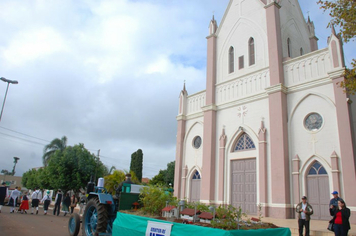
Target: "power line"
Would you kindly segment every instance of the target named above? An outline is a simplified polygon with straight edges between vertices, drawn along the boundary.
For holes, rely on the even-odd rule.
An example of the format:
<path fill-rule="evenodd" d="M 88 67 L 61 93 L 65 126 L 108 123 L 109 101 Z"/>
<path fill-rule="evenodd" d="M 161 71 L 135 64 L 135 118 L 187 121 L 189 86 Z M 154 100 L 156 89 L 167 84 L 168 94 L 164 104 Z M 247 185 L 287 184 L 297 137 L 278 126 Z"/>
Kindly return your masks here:
<path fill-rule="evenodd" d="M 46 144 L 41 143 L 26 139 L 15 136 L 9 134 L 3 133 L 0 132 L 0 134 L 14 138 L 24 141 L 35 144 L 43 146 Z"/>
<path fill-rule="evenodd" d="M 41 138 L 40 138 L 33 136 L 20 132 L 7 128 L 0 126 L 0 128 L 10 131 L 16 133 L 29 137 L 37 139 L 43 141 L 48 142 L 52 142 Z"/>

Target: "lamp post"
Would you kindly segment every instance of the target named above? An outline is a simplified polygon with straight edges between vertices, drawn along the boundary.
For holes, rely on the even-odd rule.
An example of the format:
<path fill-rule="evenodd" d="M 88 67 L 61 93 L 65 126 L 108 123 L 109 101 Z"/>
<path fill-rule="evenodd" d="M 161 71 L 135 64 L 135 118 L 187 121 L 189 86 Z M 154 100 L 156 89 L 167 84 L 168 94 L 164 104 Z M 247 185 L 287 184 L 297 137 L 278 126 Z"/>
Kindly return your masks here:
<path fill-rule="evenodd" d="M 3 77 L 0 77 L 0 81 L 1 80 L 4 82 L 8 83 L 7 86 L 7 87 L 3 103 L 1 112 L 0 117 L 0 122 L 1 120 L 3 111 L 6 99 L 9 86 L 10 82 L 12 84 L 18 84 L 18 81 L 14 80 L 9 80 Z"/>

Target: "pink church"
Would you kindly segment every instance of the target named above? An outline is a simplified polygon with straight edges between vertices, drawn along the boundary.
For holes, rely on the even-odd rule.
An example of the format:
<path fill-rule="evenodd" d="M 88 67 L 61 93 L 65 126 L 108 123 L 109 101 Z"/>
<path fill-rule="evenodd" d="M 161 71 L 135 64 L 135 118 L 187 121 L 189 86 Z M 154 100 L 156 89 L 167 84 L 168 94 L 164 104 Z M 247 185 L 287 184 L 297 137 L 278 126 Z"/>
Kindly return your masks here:
<path fill-rule="evenodd" d="M 219 27 L 214 18 L 210 22 L 209 33 L 207 37 L 207 59 L 206 90 L 188 96 L 185 86 L 180 93 L 176 153 L 175 186 L 174 193 L 177 198 L 211 204 L 231 204 L 237 207 L 241 206 L 244 212 L 257 215 L 258 205 L 261 205 L 264 216 L 280 218 L 295 218 L 294 209 L 304 195 L 308 196 L 308 200 L 314 209 L 313 219 L 329 220 L 329 201 L 332 197 L 331 192 L 337 190 L 352 212 L 352 222 L 356 224 L 356 200 L 355 149 L 353 124 L 356 107 L 337 84 L 343 80 L 344 62 L 342 41 L 332 29 L 326 48 L 318 49 L 318 43 L 313 22 L 309 18 L 305 21 L 298 0 L 230 0 Z"/>

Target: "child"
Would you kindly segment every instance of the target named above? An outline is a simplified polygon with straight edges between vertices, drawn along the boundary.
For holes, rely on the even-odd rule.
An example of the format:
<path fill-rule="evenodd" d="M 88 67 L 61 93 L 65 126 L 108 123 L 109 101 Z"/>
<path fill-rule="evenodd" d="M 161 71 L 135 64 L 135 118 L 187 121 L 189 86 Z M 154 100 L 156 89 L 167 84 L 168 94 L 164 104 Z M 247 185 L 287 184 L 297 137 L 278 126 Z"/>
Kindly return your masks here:
<path fill-rule="evenodd" d="M 19 208 L 19 212 L 20 210 L 22 215 L 25 211 L 25 214 L 27 214 L 27 210 L 29 210 L 29 199 L 27 195 L 27 191 L 22 198 L 21 204 Z"/>
<path fill-rule="evenodd" d="M 41 201 L 41 203 L 44 203 L 44 215 L 46 215 L 48 210 L 48 208 L 52 200 L 51 201 L 50 192 L 51 191 L 47 190 L 47 195 L 45 195 Z"/>

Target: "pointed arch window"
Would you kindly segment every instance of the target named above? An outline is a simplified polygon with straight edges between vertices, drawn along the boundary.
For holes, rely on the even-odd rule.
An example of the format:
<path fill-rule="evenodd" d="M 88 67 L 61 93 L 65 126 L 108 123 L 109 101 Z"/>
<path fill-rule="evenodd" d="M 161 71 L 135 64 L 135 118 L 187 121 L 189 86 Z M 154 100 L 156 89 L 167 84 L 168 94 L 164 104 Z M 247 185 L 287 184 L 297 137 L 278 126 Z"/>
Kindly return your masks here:
<path fill-rule="evenodd" d="M 196 170 L 196 172 L 194 174 L 192 179 L 201 179 L 200 173 Z"/>
<path fill-rule="evenodd" d="M 236 143 L 234 151 L 240 151 L 251 150 L 256 149 L 256 147 L 250 136 L 248 134 L 244 133 L 239 138 Z"/>
<path fill-rule="evenodd" d="M 288 57 L 292 58 L 290 57 L 292 57 L 291 50 L 291 41 L 289 37 L 287 40 L 288 55 Z"/>
<path fill-rule="evenodd" d="M 233 73 L 234 71 L 234 48 L 231 46 L 229 50 L 229 73 Z"/>
<path fill-rule="evenodd" d="M 300 48 L 300 55 L 301 57 L 304 53 L 303 48 Z"/>
<path fill-rule="evenodd" d="M 319 162 L 315 162 L 310 169 L 308 173 L 308 175 L 318 175 L 327 174 L 326 170 L 325 169 Z"/>
<path fill-rule="evenodd" d="M 249 50 L 249 64 L 250 66 L 255 64 L 255 48 L 254 39 L 251 37 L 249 40 L 248 44 Z"/>

